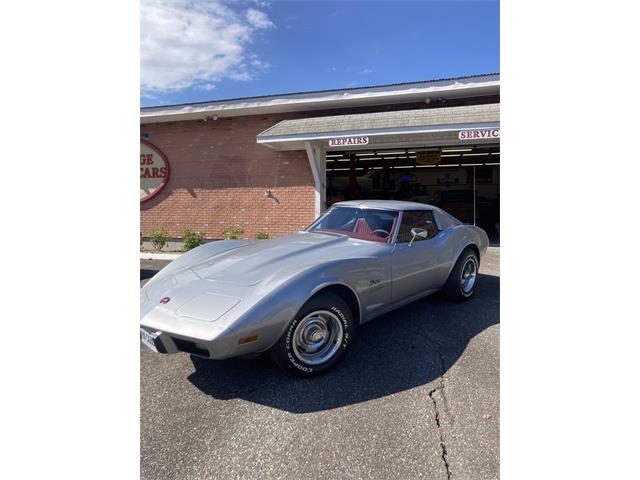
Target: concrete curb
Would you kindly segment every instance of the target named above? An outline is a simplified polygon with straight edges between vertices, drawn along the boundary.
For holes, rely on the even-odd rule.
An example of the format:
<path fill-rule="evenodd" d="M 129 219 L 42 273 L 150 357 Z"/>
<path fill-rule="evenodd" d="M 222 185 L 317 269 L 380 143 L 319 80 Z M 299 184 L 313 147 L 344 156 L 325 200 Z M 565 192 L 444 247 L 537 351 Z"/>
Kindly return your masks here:
<path fill-rule="evenodd" d="M 174 260 L 183 254 L 181 253 L 164 253 L 144 252 L 140 252 L 140 260 Z M 489 246 L 488 249 L 499 251 L 500 246 Z"/>
<path fill-rule="evenodd" d="M 178 258 L 178 257 L 182 255 L 181 253 L 164 253 L 144 252 L 140 252 L 140 260 L 174 260 Z"/>

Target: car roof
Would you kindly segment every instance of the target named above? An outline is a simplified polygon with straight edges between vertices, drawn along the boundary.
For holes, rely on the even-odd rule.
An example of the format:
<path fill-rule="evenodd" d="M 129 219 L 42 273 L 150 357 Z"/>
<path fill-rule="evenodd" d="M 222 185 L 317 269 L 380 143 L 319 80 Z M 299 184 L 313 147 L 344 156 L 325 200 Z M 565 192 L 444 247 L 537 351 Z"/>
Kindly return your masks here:
<path fill-rule="evenodd" d="M 388 209 L 400 211 L 415 210 L 439 210 L 437 207 L 427 204 L 415 202 L 392 200 L 352 200 L 348 201 L 344 201 L 335 203 L 332 206 L 354 207 L 366 209 Z"/>

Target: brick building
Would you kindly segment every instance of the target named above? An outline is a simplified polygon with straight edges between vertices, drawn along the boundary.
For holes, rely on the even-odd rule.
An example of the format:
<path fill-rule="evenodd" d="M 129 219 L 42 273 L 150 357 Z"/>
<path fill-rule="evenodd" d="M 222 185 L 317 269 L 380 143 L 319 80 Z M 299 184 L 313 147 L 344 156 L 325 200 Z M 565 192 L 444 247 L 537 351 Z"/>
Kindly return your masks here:
<path fill-rule="evenodd" d="M 257 232 L 267 232 L 272 238 L 302 229 L 333 202 L 353 198 L 385 198 L 404 199 L 438 204 L 464 221 L 474 222 L 495 233 L 499 227 L 499 74 L 370 87 L 254 97 L 179 105 L 142 108 L 141 113 L 141 230 L 144 236 L 153 229 L 163 229 L 172 237 L 180 237 L 185 229 L 200 230 L 209 238 L 219 238 L 224 227 L 238 226 L 244 229 L 244 237 L 253 238 Z"/>

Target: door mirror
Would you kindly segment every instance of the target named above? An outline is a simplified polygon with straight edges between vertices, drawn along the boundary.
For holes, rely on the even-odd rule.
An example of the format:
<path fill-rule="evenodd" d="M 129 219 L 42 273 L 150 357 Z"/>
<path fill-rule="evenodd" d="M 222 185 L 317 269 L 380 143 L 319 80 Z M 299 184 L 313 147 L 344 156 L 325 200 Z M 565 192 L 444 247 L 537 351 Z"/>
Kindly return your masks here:
<path fill-rule="evenodd" d="M 411 230 L 412 238 L 407 247 L 411 247 L 413 243 L 417 236 L 424 239 L 428 238 L 428 234 L 427 230 L 420 228 L 412 228 Z"/>

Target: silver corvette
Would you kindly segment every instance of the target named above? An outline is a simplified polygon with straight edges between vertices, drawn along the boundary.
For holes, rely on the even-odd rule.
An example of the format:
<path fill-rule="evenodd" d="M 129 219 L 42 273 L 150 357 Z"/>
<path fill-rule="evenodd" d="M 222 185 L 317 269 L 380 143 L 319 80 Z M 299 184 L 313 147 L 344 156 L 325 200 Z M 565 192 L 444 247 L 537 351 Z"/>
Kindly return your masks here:
<path fill-rule="evenodd" d="M 479 263 L 488 246 L 488 237 L 481 228 L 464 224 L 437 207 L 411 202 L 369 200 L 336 203 L 306 230 L 285 237 L 258 241 L 236 240 L 210 242 L 184 254 L 156 274 L 141 290 L 141 341 L 159 354 L 183 352 L 211 359 L 251 356 L 268 350 L 278 365 L 288 372 L 306 376 L 322 373 L 334 365 L 349 347 L 358 326 L 396 308 L 438 291 L 455 300 L 471 298 L 477 284 Z"/>

